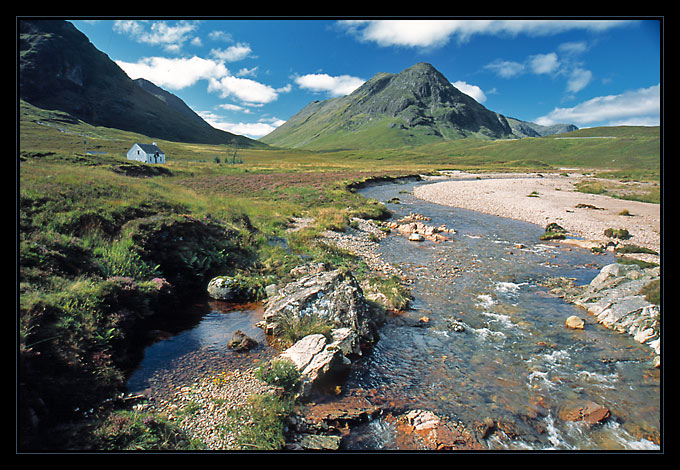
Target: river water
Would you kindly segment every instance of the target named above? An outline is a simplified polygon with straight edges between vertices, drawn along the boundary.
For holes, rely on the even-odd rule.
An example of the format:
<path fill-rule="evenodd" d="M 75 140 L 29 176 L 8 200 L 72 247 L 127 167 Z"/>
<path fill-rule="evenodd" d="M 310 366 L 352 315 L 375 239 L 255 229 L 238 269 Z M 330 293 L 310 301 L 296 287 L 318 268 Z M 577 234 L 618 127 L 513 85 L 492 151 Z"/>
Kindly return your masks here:
<path fill-rule="evenodd" d="M 433 204 L 412 197 L 412 187 L 420 183 L 384 184 L 361 189 L 363 195 L 386 203 L 396 219 L 413 212 L 432 218 L 428 225 L 445 225 L 456 230 L 452 243 L 412 242 L 401 236 L 388 237 L 379 244 L 384 261 L 397 265 L 412 282 L 412 311 L 405 313 L 414 319 L 428 317 L 427 327 L 412 327 L 413 323 L 392 321 L 383 327 L 374 351 L 355 368 L 348 382 L 349 388 L 373 389 L 397 402 L 406 401 L 411 409 L 424 409 L 467 424 L 489 419 L 502 424 L 485 442 L 490 449 L 657 449 L 651 439 L 658 441 L 660 421 L 660 372 L 652 368 L 653 351 L 628 337 L 598 325 L 585 311 L 548 294 L 539 283 L 547 278 L 561 276 L 575 279 L 578 285 L 589 283 L 604 265 L 614 262 L 612 255 L 596 255 L 584 250 L 538 240 L 545 227 L 470 211 Z M 586 401 L 609 407 L 612 417 L 604 424 L 595 426 L 559 420 L 559 411 Z M 375 437 L 361 440 L 375 447 L 388 448 L 392 443 L 388 424 L 377 422 L 367 426 Z M 585 330 L 570 330 L 563 323 L 572 314 L 586 319 Z M 451 320 L 464 324 L 464 332 L 451 329 Z M 396 196 L 401 203 L 387 203 Z"/>
<path fill-rule="evenodd" d="M 491 419 L 498 429 L 482 441 L 491 450 L 657 450 L 661 431 L 660 372 L 652 367 L 653 352 L 630 337 L 599 326 L 585 311 L 548 294 L 540 281 L 557 276 L 573 278 L 579 284 L 588 284 L 604 265 L 614 262 L 612 255 L 596 255 L 584 250 L 538 240 L 545 229 L 532 224 L 429 203 L 412 197 L 412 188 L 421 181 L 402 184 L 388 183 L 360 189 L 362 195 L 385 202 L 397 219 L 411 212 L 431 217 L 430 225 L 455 228 L 452 242 L 411 242 L 399 235 L 389 236 L 379 243 L 383 259 L 398 266 L 411 281 L 412 301 L 410 310 L 387 321 L 373 350 L 354 363 L 342 393 L 368 390 L 387 402 L 402 403 L 405 409 L 423 409 L 467 425 Z M 144 360 L 129 381 L 129 391 L 141 391 L 161 386 L 158 377 L 202 373 L 228 365 L 248 364 L 270 356 L 273 352 L 264 345 L 246 355 L 230 352 L 225 345 L 234 330 L 240 329 L 266 344 L 255 324 L 261 317 L 261 306 L 235 307 L 217 303 L 197 307 L 192 325 L 147 348 Z M 380 417 L 353 431 L 347 446 L 355 450 L 395 450 L 394 429 Z M 600 425 L 560 420 L 560 411 L 588 401 L 609 408 L 612 417 Z M 569 330 L 563 323 L 571 314 L 586 319 L 585 330 Z M 451 329 L 452 321 L 464 326 L 463 332 Z M 398 196 L 400 204 L 386 202 Z M 416 321 L 426 316 L 426 323 Z"/>

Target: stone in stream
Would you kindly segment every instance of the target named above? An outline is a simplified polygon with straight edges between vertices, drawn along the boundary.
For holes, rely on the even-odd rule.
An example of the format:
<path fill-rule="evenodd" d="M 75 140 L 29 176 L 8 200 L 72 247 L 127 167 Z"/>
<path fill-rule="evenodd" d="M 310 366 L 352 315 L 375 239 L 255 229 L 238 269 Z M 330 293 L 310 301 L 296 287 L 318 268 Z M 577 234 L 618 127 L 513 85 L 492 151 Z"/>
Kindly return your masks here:
<path fill-rule="evenodd" d="M 341 371 L 351 363 L 349 357 L 361 354 L 361 346 L 373 343 L 377 340 L 377 329 L 385 320 L 385 311 L 370 306 L 365 299 L 361 288 L 352 274 L 339 269 L 330 271 L 318 271 L 314 269 L 311 274 L 305 275 L 281 288 L 276 295 L 267 300 L 263 317 L 263 321 L 258 324 L 268 335 L 279 336 L 290 318 L 300 318 L 314 316 L 332 325 L 329 339 L 322 334 L 310 334 L 301 339 L 280 355 L 294 362 L 302 376 L 302 395 L 307 395 L 318 382 Z"/>

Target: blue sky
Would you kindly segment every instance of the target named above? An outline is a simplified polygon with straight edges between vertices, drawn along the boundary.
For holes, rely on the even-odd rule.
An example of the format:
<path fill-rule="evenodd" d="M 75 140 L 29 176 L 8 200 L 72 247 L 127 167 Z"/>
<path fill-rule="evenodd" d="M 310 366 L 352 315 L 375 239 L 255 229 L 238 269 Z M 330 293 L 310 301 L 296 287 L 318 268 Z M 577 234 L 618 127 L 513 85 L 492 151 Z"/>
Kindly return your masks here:
<path fill-rule="evenodd" d="M 266 135 L 312 101 L 346 95 L 379 72 L 397 73 L 419 62 L 429 62 L 453 84 L 492 111 L 538 124 L 571 123 L 581 128 L 614 125 L 659 125 L 661 108 L 661 27 L 659 19 L 614 19 L 508 18 L 503 19 L 403 18 L 370 20 L 349 18 L 291 19 L 231 19 L 191 18 L 70 20 L 99 49 L 112 59 L 132 78 L 145 78 L 180 97 L 214 127 L 255 138 Z"/>

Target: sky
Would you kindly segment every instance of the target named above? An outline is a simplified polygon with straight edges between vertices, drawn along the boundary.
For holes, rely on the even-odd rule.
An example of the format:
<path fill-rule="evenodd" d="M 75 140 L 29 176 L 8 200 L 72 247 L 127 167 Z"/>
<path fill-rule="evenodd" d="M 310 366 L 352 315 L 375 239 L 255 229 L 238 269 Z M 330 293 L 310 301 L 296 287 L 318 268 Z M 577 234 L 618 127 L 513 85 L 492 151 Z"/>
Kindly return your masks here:
<path fill-rule="evenodd" d="M 662 48 L 662 24 L 659 18 L 478 18 L 452 18 L 448 17 L 363 19 L 352 18 L 255 18 L 227 19 L 180 17 L 155 19 L 146 17 L 129 19 L 102 18 L 69 20 L 101 51 L 118 64 L 132 79 L 144 78 L 174 94 L 216 128 L 257 139 L 273 131 L 309 103 L 348 94 L 379 72 L 397 73 L 419 62 L 429 62 L 455 86 L 489 109 L 507 116 L 540 124 L 571 123 L 580 128 L 622 125 L 661 125 L 663 57 Z"/>

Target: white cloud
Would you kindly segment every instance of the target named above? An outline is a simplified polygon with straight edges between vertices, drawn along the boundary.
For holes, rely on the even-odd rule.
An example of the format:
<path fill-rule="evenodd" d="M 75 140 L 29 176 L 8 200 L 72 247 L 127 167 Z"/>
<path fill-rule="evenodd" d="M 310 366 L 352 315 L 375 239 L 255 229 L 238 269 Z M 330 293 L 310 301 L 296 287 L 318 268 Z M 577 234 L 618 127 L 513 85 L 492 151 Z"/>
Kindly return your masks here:
<path fill-rule="evenodd" d="M 529 65 L 532 71 L 536 74 L 548 74 L 552 73 L 558 69 L 560 65 L 560 63 L 557 57 L 557 54 L 553 52 L 553 53 L 544 54 L 540 54 L 529 57 Z"/>
<path fill-rule="evenodd" d="M 567 90 L 571 92 L 575 93 L 583 89 L 591 81 L 592 77 L 592 72 L 581 68 L 577 68 L 572 70 L 568 79 L 567 86 Z"/>
<path fill-rule="evenodd" d="M 232 95 L 244 103 L 255 104 L 265 104 L 273 101 L 277 99 L 279 93 L 287 91 L 286 87 L 277 89 L 250 79 L 240 78 L 232 76 L 225 76 L 221 78 L 210 78 L 208 92 L 218 92 L 221 98 L 226 98 Z"/>
<path fill-rule="evenodd" d="M 243 43 L 239 43 L 223 50 L 217 49 L 213 49 L 210 51 L 210 55 L 218 59 L 228 62 L 232 62 L 236 61 L 241 60 L 247 57 L 251 54 L 252 50 L 248 44 Z"/>
<path fill-rule="evenodd" d="M 582 41 L 575 42 L 570 42 L 559 44 L 558 49 L 563 53 L 569 55 L 577 55 L 582 53 L 588 50 L 588 46 L 586 42 Z"/>
<path fill-rule="evenodd" d="M 223 77 L 229 73 L 223 63 L 195 56 L 190 58 L 174 58 L 154 57 L 142 58 L 136 63 L 131 63 L 120 61 L 115 62 L 131 79 L 144 78 L 161 87 L 176 90 L 184 88 L 192 85 L 201 79 L 211 79 L 217 77 Z"/>
<path fill-rule="evenodd" d="M 273 118 L 252 123 L 234 123 L 223 120 L 223 118 L 211 112 L 198 112 L 199 115 L 214 128 L 256 139 L 264 136 L 270 133 L 286 121 L 275 118 Z"/>
<path fill-rule="evenodd" d="M 651 87 L 626 92 L 618 95 L 612 95 L 597 97 L 581 103 L 571 108 L 556 108 L 548 114 L 539 118 L 535 122 L 541 125 L 551 125 L 557 123 L 572 123 L 579 126 L 590 125 L 594 123 L 598 125 L 621 125 L 625 123 L 631 124 L 645 122 L 649 125 L 659 125 L 660 119 L 660 84 Z"/>
<path fill-rule="evenodd" d="M 506 35 L 515 36 L 521 34 L 533 36 L 541 36 L 552 35 L 570 30 L 578 29 L 594 31 L 602 31 L 627 24 L 627 21 L 583 20 L 433 20 L 406 19 L 402 20 L 353 20 L 339 21 L 339 25 L 358 38 L 363 41 L 374 42 L 381 46 L 434 47 L 445 45 L 453 36 L 462 42 L 467 40 L 474 35 Z"/>
<path fill-rule="evenodd" d="M 529 72 L 539 75 L 544 74 L 551 74 L 555 77 L 560 76 L 567 76 L 567 83 L 566 88 L 568 92 L 575 93 L 582 90 L 589 84 L 592 79 L 592 72 L 577 65 L 568 59 L 561 61 L 556 53 L 552 52 L 551 53 L 534 55 L 527 57 L 523 63 L 498 59 L 484 66 L 484 69 L 492 71 L 502 78 L 513 78 Z M 572 45 L 567 45 L 564 49 L 568 55 L 573 55 L 583 49 L 575 43 L 570 44 Z"/>
<path fill-rule="evenodd" d="M 224 109 L 228 111 L 238 111 L 243 112 L 247 114 L 250 113 L 250 109 L 245 107 L 233 104 L 221 104 L 216 106 L 219 108 Z"/>
<path fill-rule="evenodd" d="M 457 89 L 466 94 L 474 99 L 479 103 L 484 103 L 487 98 L 481 88 L 475 85 L 471 85 L 463 81 L 457 81 L 452 84 L 457 88 Z"/>
<path fill-rule="evenodd" d="M 498 59 L 486 65 L 484 68 L 493 71 L 503 78 L 510 78 L 515 77 L 520 75 L 525 72 L 525 67 L 523 64 L 513 61 L 507 61 Z"/>
<path fill-rule="evenodd" d="M 302 88 L 311 90 L 315 92 L 326 92 L 333 96 L 341 96 L 349 94 L 359 87 L 365 82 L 362 79 L 348 75 L 332 76 L 325 74 L 308 74 L 295 78 L 295 83 Z"/>
<path fill-rule="evenodd" d="M 193 34 L 199 24 L 194 21 L 181 20 L 172 26 L 163 21 L 159 22 L 154 22 L 135 20 L 118 20 L 114 22 L 113 30 L 119 33 L 128 35 L 137 42 L 162 46 L 168 51 L 173 52 L 178 52 L 186 41 L 194 39 Z"/>

